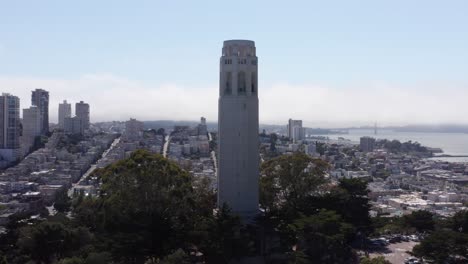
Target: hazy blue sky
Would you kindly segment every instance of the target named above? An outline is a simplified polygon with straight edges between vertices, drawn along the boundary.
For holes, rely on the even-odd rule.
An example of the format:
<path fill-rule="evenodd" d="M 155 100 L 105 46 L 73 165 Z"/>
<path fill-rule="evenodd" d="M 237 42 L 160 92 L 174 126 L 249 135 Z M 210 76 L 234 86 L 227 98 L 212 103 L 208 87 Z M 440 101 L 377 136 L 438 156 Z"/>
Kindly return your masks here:
<path fill-rule="evenodd" d="M 113 119 L 125 119 L 132 116 L 142 119 L 193 119 L 204 114 L 210 119 L 216 119 L 219 57 L 223 40 L 239 38 L 255 40 L 259 59 L 260 118 L 264 122 L 280 123 L 290 116 L 316 125 L 378 122 L 391 124 L 417 122 L 429 123 L 444 122 L 468 123 L 468 32 L 468 1 L 393 0 L 382 1 L 118 1 L 22 1 L 0 0 L 0 90 L 20 95 L 23 107 L 29 106 L 29 92 L 37 86 L 50 90 L 53 104 L 51 110 L 54 121 L 57 102 L 62 99 L 90 101 L 94 120 Z"/>

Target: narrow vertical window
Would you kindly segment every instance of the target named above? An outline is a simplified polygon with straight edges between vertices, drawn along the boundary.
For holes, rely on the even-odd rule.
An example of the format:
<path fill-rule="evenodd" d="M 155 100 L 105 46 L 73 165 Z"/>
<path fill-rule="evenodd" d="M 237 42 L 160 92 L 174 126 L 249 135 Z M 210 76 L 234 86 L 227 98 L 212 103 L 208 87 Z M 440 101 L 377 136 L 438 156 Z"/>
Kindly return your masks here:
<path fill-rule="evenodd" d="M 232 76 L 231 72 L 227 72 L 226 75 L 226 79 L 225 94 L 228 95 L 232 94 L 232 90 L 231 86 L 232 82 Z"/>
<path fill-rule="evenodd" d="M 254 94 L 256 93 L 256 86 L 257 80 L 256 73 L 254 72 L 252 72 L 251 77 L 251 93 Z"/>
<path fill-rule="evenodd" d="M 245 72 L 241 71 L 238 74 L 238 81 L 237 79 L 238 85 L 238 94 L 245 94 L 246 92 L 246 83 Z"/>

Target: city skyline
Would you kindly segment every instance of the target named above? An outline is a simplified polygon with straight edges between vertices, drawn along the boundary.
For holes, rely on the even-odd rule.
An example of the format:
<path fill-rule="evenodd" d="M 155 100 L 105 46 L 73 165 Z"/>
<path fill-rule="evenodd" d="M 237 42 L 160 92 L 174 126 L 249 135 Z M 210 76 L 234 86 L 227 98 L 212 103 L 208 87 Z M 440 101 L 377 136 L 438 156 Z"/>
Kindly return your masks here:
<path fill-rule="evenodd" d="M 212 74 L 217 68 L 219 45 L 223 39 L 255 39 L 263 57 L 258 84 L 263 88 L 260 94 L 260 123 L 283 124 L 290 118 L 303 120 L 305 126 L 335 127 L 373 124 L 376 120 L 381 125 L 401 125 L 419 123 L 451 123 L 468 124 L 468 107 L 463 100 L 468 97 L 468 81 L 465 73 L 468 61 L 466 25 L 468 21 L 463 12 L 468 4 L 462 1 L 423 1 L 380 3 L 365 1 L 360 5 L 339 1 L 339 9 L 336 4 L 298 2 L 289 6 L 272 4 L 239 2 L 239 6 L 248 5 L 253 15 L 247 15 L 238 20 L 224 19 L 226 13 L 223 7 L 215 3 L 187 3 L 182 7 L 174 3 L 151 2 L 130 4 L 102 2 L 98 4 L 84 1 L 73 6 L 57 3 L 37 3 L 30 1 L 28 11 L 16 2 L 5 3 L 0 11 L 0 31 L 4 33 L 0 40 L 0 86 L 3 91 L 19 96 L 24 109 L 31 90 L 41 88 L 50 92 L 50 117 L 52 122 L 57 122 L 58 103 L 65 99 L 71 102 L 85 101 L 94 106 L 92 121 L 128 120 L 131 116 L 141 120 L 196 120 L 200 116 L 206 116 L 208 120 L 216 120 L 217 76 Z"/>

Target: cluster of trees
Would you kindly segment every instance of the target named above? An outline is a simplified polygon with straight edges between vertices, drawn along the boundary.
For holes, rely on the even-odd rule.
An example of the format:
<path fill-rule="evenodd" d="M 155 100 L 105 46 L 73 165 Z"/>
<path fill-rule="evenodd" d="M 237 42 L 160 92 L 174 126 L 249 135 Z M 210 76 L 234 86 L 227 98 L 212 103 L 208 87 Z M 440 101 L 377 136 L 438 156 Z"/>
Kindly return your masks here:
<path fill-rule="evenodd" d="M 354 263 L 358 261 L 356 254 L 352 247 L 352 243 L 371 231 L 371 221 L 369 215 L 369 207 L 366 183 L 356 179 L 342 179 L 338 185 L 333 185 L 324 177 L 329 164 L 319 159 L 314 159 L 302 153 L 297 153 L 293 155 L 284 155 L 266 162 L 262 164 L 262 174 L 260 182 L 260 204 L 266 211 L 261 222 L 267 223 L 271 230 L 276 230 L 276 233 L 272 232 L 270 239 L 279 237 L 276 250 L 285 254 L 291 256 L 291 263 Z"/>
<path fill-rule="evenodd" d="M 429 260 L 435 263 L 464 263 L 468 262 L 468 211 L 460 211 L 451 217 L 445 218 L 439 217 L 427 211 L 416 211 L 402 217 L 386 218 L 377 217 L 373 219 L 373 223 L 376 233 L 383 234 L 388 233 L 411 234 L 418 233 L 425 234 L 420 244 L 414 247 L 412 254 L 415 256 Z"/>
<path fill-rule="evenodd" d="M 71 218 L 61 213 L 49 217 L 44 221 L 14 221 L 14 225 L 9 226 L 8 233 L 0 243 L 0 256 L 5 256 L 6 263 L 75 263 L 183 263 L 176 260 L 186 259 L 191 261 L 195 259 L 211 263 L 225 263 L 230 259 L 251 254 L 254 245 L 248 231 L 239 218 L 232 215 L 227 208 L 214 211 L 216 201 L 214 192 L 209 188 L 210 183 L 206 181 L 194 181 L 190 175 L 175 164 L 159 155 L 154 155 L 144 151 L 135 151 L 130 158 L 118 162 L 104 169 L 97 170 L 95 174 L 102 180 L 101 194 L 97 197 L 77 196 L 72 203 Z M 64 201 L 55 207 L 64 213 L 69 204 L 60 192 L 56 201 Z"/>
<path fill-rule="evenodd" d="M 392 140 L 382 139 L 377 141 L 377 145 L 386 149 L 394 153 L 402 153 L 400 152 L 407 153 L 413 152 L 422 153 L 427 153 L 428 149 L 417 142 L 408 141 L 408 142 L 401 143 L 401 142 L 397 140 Z"/>
<path fill-rule="evenodd" d="M 431 214 L 424 211 L 400 218 L 370 218 L 366 183 L 356 179 L 344 179 L 335 184 L 324 177 L 329 165 L 320 159 L 314 159 L 302 153 L 277 157 L 262 164 L 260 186 L 260 202 L 264 212 L 250 224 L 245 224 L 225 206 L 216 210 L 216 197 L 207 180 L 196 180 L 174 163 L 158 155 L 154 155 L 144 151 L 136 151 L 129 158 L 94 172 L 102 182 L 100 195 L 96 197 L 78 196 L 71 200 L 67 198 L 66 189 L 58 192 L 54 206 L 59 213 L 53 216 L 47 216 L 45 220 L 12 221 L 0 244 L 0 263 L 48 263 L 71 264 L 130 263 L 154 264 L 189 263 L 228 263 L 233 260 L 259 256 L 271 263 L 359 263 L 355 249 L 361 246 L 366 236 L 376 231 L 403 229 L 431 233 L 414 251 L 415 255 L 437 260 L 462 257 L 467 255 L 468 212 L 461 213 L 448 220 L 439 221 Z M 366 259 L 362 263 L 387 263 L 382 258 Z M 19 220 L 25 217 L 17 216 Z"/>

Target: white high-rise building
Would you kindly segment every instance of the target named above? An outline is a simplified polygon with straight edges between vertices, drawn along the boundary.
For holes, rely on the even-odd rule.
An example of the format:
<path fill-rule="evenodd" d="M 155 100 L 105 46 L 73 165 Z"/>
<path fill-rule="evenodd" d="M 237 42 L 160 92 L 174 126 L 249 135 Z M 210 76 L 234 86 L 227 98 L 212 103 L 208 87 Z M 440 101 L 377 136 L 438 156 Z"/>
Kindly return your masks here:
<path fill-rule="evenodd" d="M 75 104 L 75 116 L 80 119 L 82 120 L 83 131 L 89 129 L 90 123 L 90 108 L 89 104 L 83 102 L 83 101 L 79 101 L 81 102 Z"/>
<path fill-rule="evenodd" d="M 207 130 L 206 119 L 205 117 L 201 117 L 200 122 L 200 123 L 197 127 L 198 131 L 198 135 L 205 135 L 207 134 Z"/>
<path fill-rule="evenodd" d="M 22 147 L 25 154 L 29 152 L 31 148 L 34 144 L 36 137 L 41 135 L 42 121 L 41 117 L 41 113 L 40 109 L 36 106 L 32 106 L 29 108 L 23 109 L 23 145 Z"/>
<path fill-rule="evenodd" d="M 289 119 L 287 127 L 288 137 L 291 141 L 296 142 L 305 138 L 305 131 L 303 127 L 302 126 L 302 120 L 295 120 Z"/>
<path fill-rule="evenodd" d="M 45 135 L 50 132 L 49 131 L 49 92 L 45 90 L 41 89 L 35 89 L 32 93 L 31 100 L 31 104 L 38 107 L 41 114 L 41 135 Z"/>
<path fill-rule="evenodd" d="M 59 105 L 58 116 L 58 123 L 59 127 L 63 129 L 64 128 L 65 118 L 70 118 L 72 115 L 71 104 L 67 103 L 67 102 L 65 99 L 62 104 L 61 102 Z"/>
<path fill-rule="evenodd" d="M 218 207 L 225 203 L 236 213 L 242 216 L 249 216 L 257 213 L 259 204 L 259 130 L 258 76 L 255 42 L 247 40 L 229 40 L 224 42 L 220 64 L 220 81 L 218 118 L 218 149 L 219 156 L 218 179 Z"/>

